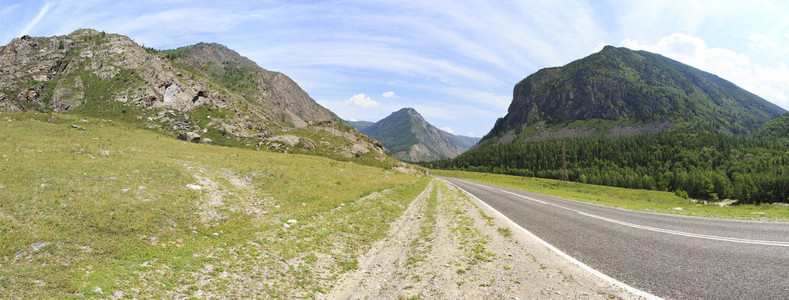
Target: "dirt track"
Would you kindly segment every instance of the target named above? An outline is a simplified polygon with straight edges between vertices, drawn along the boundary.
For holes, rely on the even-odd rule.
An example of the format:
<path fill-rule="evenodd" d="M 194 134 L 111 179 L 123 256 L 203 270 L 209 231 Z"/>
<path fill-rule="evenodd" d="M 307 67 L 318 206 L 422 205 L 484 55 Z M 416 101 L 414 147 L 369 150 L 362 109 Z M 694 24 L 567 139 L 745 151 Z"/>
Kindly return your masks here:
<path fill-rule="evenodd" d="M 363 257 L 359 258 L 359 267 L 356 271 L 346 274 L 338 285 L 324 296 L 328 299 L 356 299 L 361 298 L 380 299 L 405 298 L 450 299 L 564 299 L 568 298 L 599 299 L 619 298 L 630 299 L 635 297 L 626 291 L 610 284 L 572 264 L 517 230 L 508 227 L 504 221 L 494 218 L 492 212 L 484 212 L 460 190 L 441 180 L 434 180 L 393 225 L 389 237 L 379 242 Z"/>

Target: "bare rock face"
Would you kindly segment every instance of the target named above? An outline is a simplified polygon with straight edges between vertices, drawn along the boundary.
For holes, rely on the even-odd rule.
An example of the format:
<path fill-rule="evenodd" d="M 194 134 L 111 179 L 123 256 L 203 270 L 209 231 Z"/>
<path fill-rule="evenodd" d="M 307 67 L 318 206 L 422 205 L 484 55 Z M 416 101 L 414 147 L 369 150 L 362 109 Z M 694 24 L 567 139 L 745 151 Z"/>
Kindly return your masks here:
<path fill-rule="evenodd" d="M 179 78 L 170 63 L 164 56 L 151 53 L 125 36 L 100 32 L 88 29 L 80 29 L 67 36 L 58 36 L 45 38 L 25 36 L 13 40 L 0 54 L 0 89 L 7 91 L 18 91 L 14 98 L 4 94 L 2 109 L 19 110 L 34 108 L 51 109 L 57 112 L 65 112 L 78 108 L 85 100 L 85 80 L 91 83 L 89 87 L 111 93 L 105 97 L 122 102 L 128 102 L 145 108 L 162 107 L 188 111 L 199 105 L 208 104 L 219 107 L 227 106 L 228 98 L 219 93 L 207 98 L 208 82 L 197 79 Z M 118 82 L 98 82 L 112 79 Z"/>
<path fill-rule="evenodd" d="M 171 51 L 177 57 L 176 62 L 192 66 L 201 70 L 205 70 L 207 75 L 225 83 L 228 88 L 271 109 L 268 113 L 272 119 L 284 120 L 291 127 L 302 128 L 315 123 L 332 120 L 331 112 L 319 105 L 289 77 L 281 73 L 268 71 L 260 67 L 252 61 L 232 50 L 218 44 L 199 43 L 195 45 L 180 48 Z M 224 77 L 233 74 L 235 81 L 227 83 Z"/>
<path fill-rule="evenodd" d="M 234 51 L 217 44 L 200 44 L 187 47 L 177 61 L 197 68 L 193 75 L 175 68 L 171 60 L 162 52 L 141 47 L 128 37 L 116 34 L 109 34 L 90 29 L 80 29 L 66 36 L 43 37 L 24 36 L 15 39 L 0 49 L 0 110 L 20 111 L 25 110 L 50 110 L 62 113 L 77 109 L 88 101 L 115 101 L 147 109 L 170 109 L 187 112 L 199 107 L 206 107 L 233 110 L 237 115 L 215 123 L 233 136 L 248 137 L 260 134 L 269 137 L 272 130 L 295 127 L 299 128 L 332 119 L 333 114 L 318 104 L 284 74 L 267 71 Z M 240 69 L 248 73 L 254 86 L 239 92 L 233 85 L 222 87 L 222 75 Z M 249 127 L 255 129 L 256 133 L 250 133 Z"/>

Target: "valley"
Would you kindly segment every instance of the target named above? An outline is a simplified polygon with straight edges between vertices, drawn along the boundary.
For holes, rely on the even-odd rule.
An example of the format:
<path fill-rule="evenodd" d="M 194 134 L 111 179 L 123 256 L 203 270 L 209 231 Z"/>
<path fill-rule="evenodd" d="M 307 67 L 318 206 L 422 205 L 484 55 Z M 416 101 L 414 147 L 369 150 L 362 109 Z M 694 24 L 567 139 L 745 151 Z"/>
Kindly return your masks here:
<path fill-rule="evenodd" d="M 116 121 L 71 115 L 0 112 L 0 152 L 2 156 L 0 187 L 2 210 L 0 217 L 0 253 L 7 259 L 0 263 L 0 298 L 77 297 L 122 298 L 133 297 L 240 297 L 331 298 L 348 293 L 355 295 L 449 297 L 462 294 L 492 297 L 517 294 L 537 297 L 557 295 L 602 298 L 613 296 L 631 298 L 627 292 L 594 278 L 508 229 L 507 225 L 485 213 L 464 194 L 440 180 L 431 179 L 407 169 L 389 170 L 312 156 L 274 153 L 181 141 Z"/>
<path fill-rule="evenodd" d="M 148 48 L 123 35 L 83 28 L 66 35 L 14 38 L 0 53 L 0 298 L 416 298 L 549 298 L 636 299 L 656 297 L 781 298 L 787 293 L 772 282 L 786 253 L 784 249 L 789 206 L 789 112 L 717 76 L 654 53 L 610 46 L 560 67 L 543 68 L 515 84 L 507 112 L 482 139 L 454 134 L 450 127 L 436 128 L 412 107 L 400 108 L 377 122 L 347 121 L 317 102 L 286 74 L 268 70 L 220 43 L 199 43 L 167 50 Z M 693 271 L 664 269 L 649 264 L 680 265 L 682 257 L 691 257 Z M 381 104 L 361 94 L 359 107 L 375 107 Z M 758 282 L 766 288 L 755 293 L 739 292 Z M 720 278 L 715 289 L 705 286 L 704 276 Z M 629 240 L 637 240 L 638 255 L 628 255 Z M 749 222 L 762 231 L 730 225 Z M 667 251 L 653 254 L 655 241 Z M 588 219 L 604 225 L 579 226 Z M 743 248 L 726 247 L 728 242 L 746 244 Z M 380 94 L 388 100 L 397 96 L 392 91 Z M 682 236 L 677 241 L 662 234 Z"/>

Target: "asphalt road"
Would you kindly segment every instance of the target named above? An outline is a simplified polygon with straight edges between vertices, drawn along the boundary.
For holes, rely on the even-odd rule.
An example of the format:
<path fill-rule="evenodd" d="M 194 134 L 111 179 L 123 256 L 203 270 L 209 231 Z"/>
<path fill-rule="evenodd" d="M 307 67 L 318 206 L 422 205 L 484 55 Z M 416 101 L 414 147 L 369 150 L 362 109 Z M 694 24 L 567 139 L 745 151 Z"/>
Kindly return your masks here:
<path fill-rule="evenodd" d="M 519 225 L 572 257 L 597 270 L 626 284 L 659 297 L 676 299 L 789 299 L 789 223 L 739 221 L 669 215 L 618 209 L 452 178 L 443 178 L 477 197 Z"/>

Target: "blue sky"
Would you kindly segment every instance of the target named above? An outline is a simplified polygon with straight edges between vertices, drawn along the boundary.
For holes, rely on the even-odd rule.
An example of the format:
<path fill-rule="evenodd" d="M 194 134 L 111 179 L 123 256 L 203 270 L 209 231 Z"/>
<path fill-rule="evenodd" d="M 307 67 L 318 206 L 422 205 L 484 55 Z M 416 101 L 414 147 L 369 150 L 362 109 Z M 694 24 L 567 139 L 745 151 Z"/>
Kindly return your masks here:
<path fill-rule="evenodd" d="M 109 1 L 99 0 L 23 1 L 0 0 L 0 45 L 22 35 L 45 36 L 67 34 L 78 28 L 90 28 L 129 36 L 140 44 L 159 49 L 169 49 L 201 42 L 221 43 L 255 61 L 264 68 L 285 73 L 292 78 L 318 102 L 344 118 L 376 121 L 403 107 L 414 107 L 433 125 L 458 134 L 482 136 L 491 129 L 496 119 L 505 115 L 516 83 L 541 68 L 563 65 L 597 51 L 607 44 L 657 52 L 722 77 L 784 108 L 789 108 L 789 2 L 776 0 L 588 1 L 519 0 L 513 1 L 468 0 L 450 1 L 191 1 L 169 0 Z"/>

